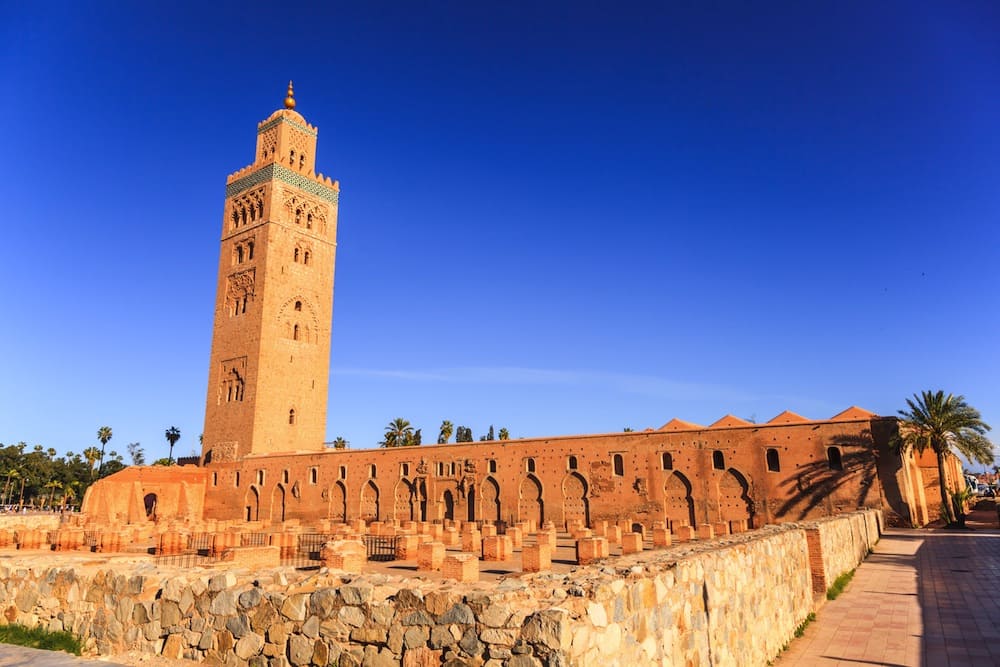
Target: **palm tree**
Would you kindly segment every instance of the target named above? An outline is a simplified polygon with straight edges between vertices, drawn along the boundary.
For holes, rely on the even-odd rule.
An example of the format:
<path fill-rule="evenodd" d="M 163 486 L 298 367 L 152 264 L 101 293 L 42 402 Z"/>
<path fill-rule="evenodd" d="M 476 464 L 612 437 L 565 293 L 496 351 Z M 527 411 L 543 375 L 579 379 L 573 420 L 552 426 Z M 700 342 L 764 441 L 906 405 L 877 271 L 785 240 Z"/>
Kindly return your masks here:
<path fill-rule="evenodd" d="M 90 479 L 93 480 L 94 474 L 94 470 L 98 461 L 103 459 L 103 453 L 95 447 L 89 447 L 83 450 L 83 456 L 90 468 Z"/>
<path fill-rule="evenodd" d="M 405 446 L 413 436 L 413 428 L 408 420 L 401 418 L 396 418 L 389 423 L 385 430 L 385 439 L 379 444 L 383 447 L 398 447 Z"/>
<path fill-rule="evenodd" d="M 500 427 L 498 434 L 498 440 L 508 440 L 510 436 L 509 435 L 509 430 L 505 427 Z"/>
<path fill-rule="evenodd" d="M 333 449 L 348 449 L 349 443 L 346 439 L 339 435 L 333 442 Z"/>
<path fill-rule="evenodd" d="M 176 426 L 172 426 L 165 431 L 165 436 L 169 444 L 169 454 L 168 458 L 172 464 L 173 461 L 172 451 L 176 442 L 180 439 L 181 435 L 180 431 Z"/>
<path fill-rule="evenodd" d="M 436 444 L 446 444 L 453 434 L 454 428 L 453 423 L 448 420 L 444 420 L 441 425 L 440 430 L 439 437 Z"/>
<path fill-rule="evenodd" d="M 101 442 L 102 446 L 100 454 L 100 459 L 99 476 L 103 468 L 104 452 L 107 442 L 112 439 L 112 429 L 108 426 L 101 426 L 97 432 L 97 439 Z"/>
<path fill-rule="evenodd" d="M 134 466 L 139 466 L 145 465 L 145 457 L 143 449 L 139 442 L 128 443 L 127 450 Z"/>
<path fill-rule="evenodd" d="M 979 411 L 968 405 L 963 396 L 956 396 L 939 391 L 935 392 L 927 391 L 906 400 L 909 410 L 900 410 L 899 414 L 904 418 L 899 429 L 899 443 L 904 450 L 912 448 L 918 452 L 931 448 L 937 457 L 940 493 L 947 524 L 954 523 L 956 518 L 945 472 L 947 455 L 954 450 L 985 465 L 993 463 L 992 445 L 984 434 L 991 429 L 981 418 Z"/>
<path fill-rule="evenodd" d="M 4 489 L 3 496 L 4 504 L 9 504 L 9 498 L 12 492 L 11 479 L 12 477 L 16 478 L 21 476 L 19 470 L 15 468 L 10 468 L 6 474 L 6 483 Z"/>
<path fill-rule="evenodd" d="M 63 484 L 57 480 L 52 480 L 44 485 L 45 488 L 51 489 L 50 494 L 48 505 L 51 509 L 52 505 L 53 507 L 54 497 L 57 489 L 63 489 Z"/>

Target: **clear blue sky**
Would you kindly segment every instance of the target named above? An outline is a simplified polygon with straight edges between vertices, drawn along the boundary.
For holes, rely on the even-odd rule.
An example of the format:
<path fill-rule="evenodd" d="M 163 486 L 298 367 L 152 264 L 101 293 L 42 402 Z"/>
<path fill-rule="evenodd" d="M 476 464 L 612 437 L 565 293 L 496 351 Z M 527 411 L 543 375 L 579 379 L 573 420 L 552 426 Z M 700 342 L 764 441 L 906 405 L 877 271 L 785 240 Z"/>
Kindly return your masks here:
<path fill-rule="evenodd" d="M 521 437 L 656 428 L 675 416 L 707 425 L 727 413 L 764 422 L 785 409 L 824 419 L 853 404 L 887 415 L 922 388 L 962 393 L 1000 430 L 1000 38 L 1000 6 L 993 2 L 640 3 L 317 3 L 322 9 L 271 3 L 6 2 L 0 5 L 0 84 L 5 137 L 0 179 L 4 220 L 0 248 L 0 440 L 77 451 L 95 443 L 98 426 L 112 425 L 116 451 L 140 441 L 152 458 L 166 454 L 165 428 L 175 424 L 183 433 L 175 453 L 187 455 L 202 430 L 225 176 L 252 161 L 257 123 L 281 105 L 287 81 L 294 78 L 299 112 L 320 128 L 317 168 L 342 182 L 327 439 L 342 435 L 356 447 L 375 446 L 390 418 L 405 417 L 433 441 L 442 418 L 471 427 L 477 439 L 491 423 Z"/>

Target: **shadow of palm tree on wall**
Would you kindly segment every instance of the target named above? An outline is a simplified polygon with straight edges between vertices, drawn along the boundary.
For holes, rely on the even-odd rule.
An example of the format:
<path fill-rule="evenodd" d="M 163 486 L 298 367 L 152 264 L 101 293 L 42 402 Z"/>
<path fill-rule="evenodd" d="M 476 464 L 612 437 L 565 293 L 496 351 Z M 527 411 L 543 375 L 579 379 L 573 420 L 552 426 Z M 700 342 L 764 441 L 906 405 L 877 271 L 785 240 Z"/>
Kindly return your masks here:
<path fill-rule="evenodd" d="M 829 514 L 834 512 L 834 497 L 838 496 L 836 503 L 844 504 L 844 493 L 857 495 L 850 509 L 865 506 L 877 487 L 878 467 L 878 452 L 869 430 L 865 430 L 858 434 L 834 436 L 826 444 L 827 457 L 799 467 L 796 476 L 781 485 L 787 500 L 778 507 L 776 517 L 782 517 L 795 512 L 794 521 L 803 519 L 826 501 Z M 836 448 L 836 453 L 831 455 L 830 448 Z"/>

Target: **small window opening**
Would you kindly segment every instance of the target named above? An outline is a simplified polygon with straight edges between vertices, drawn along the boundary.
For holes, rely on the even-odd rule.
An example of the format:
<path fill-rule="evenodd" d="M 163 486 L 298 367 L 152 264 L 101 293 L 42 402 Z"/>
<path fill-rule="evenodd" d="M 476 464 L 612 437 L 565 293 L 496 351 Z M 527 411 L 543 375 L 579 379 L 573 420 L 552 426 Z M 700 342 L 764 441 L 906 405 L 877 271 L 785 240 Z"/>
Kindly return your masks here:
<path fill-rule="evenodd" d="M 286 485 L 289 481 L 289 471 L 287 470 L 283 470 L 282 476 L 282 480 Z"/>
<path fill-rule="evenodd" d="M 345 466 L 340 466 L 339 469 L 339 478 L 343 480 L 344 479 L 346 479 L 347 475 L 347 467 Z"/>
<path fill-rule="evenodd" d="M 724 455 L 722 451 L 717 450 L 713 452 L 713 465 L 714 469 L 723 470 L 725 469 L 725 459 Z"/>
<path fill-rule="evenodd" d="M 780 472 L 780 462 L 778 449 L 772 448 L 768 448 L 766 451 L 766 458 L 767 470 L 771 472 Z"/>
<path fill-rule="evenodd" d="M 236 247 L 237 263 L 243 263 L 244 259 L 244 250 L 241 244 Z"/>
<path fill-rule="evenodd" d="M 409 474 L 409 464 L 407 463 L 402 463 L 401 466 L 401 475 L 405 477 L 410 475 Z"/>
<path fill-rule="evenodd" d="M 218 485 L 218 472 L 213 472 L 212 483 L 213 487 Z"/>
<path fill-rule="evenodd" d="M 829 468 L 832 470 L 842 471 L 844 468 L 840 449 L 837 447 L 830 447 L 827 449 L 827 453 Z"/>
<path fill-rule="evenodd" d="M 535 473 L 535 462 L 533 458 L 526 458 L 526 471 L 529 473 Z"/>
<path fill-rule="evenodd" d="M 488 464 L 488 469 L 490 473 L 496 473 L 497 471 L 497 465 L 496 461 L 491 459 Z"/>
<path fill-rule="evenodd" d="M 236 470 L 235 475 L 235 480 L 234 478 L 235 483 L 235 487 L 239 488 L 240 484 L 240 472 Z"/>
<path fill-rule="evenodd" d="M 306 265 L 310 264 L 309 263 L 310 257 L 310 252 L 305 250 L 303 258 L 303 263 Z"/>
<path fill-rule="evenodd" d="M 300 325 L 296 324 L 293 327 L 293 340 L 298 340 L 299 338 L 299 326 Z"/>
<path fill-rule="evenodd" d="M 248 260 L 252 260 L 254 257 L 254 244 L 252 241 L 248 243 Z"/>
<path fill-rule="evenodd" d="M 295 417 L 296 419 L 295 410 L 290 408 L 288 418 L 288 422 L 291 426 L 295 424 Z"/>
<path fill-rule="evenodd" d="M 623 456 L 620 454 L 613 454 L 613 472 L 614 476 L 620 477 L 624 476 L 624 465 Z"/>
<path fill-rule="evenodd" d="M 377 468 L 375 464 L 370 464 L 369 471 L 369 475 L 372 479 L 376 478 L 377 474 Z"/>
<path fill-rule="evenodd" d="M 295 248 L 294 251 L 293 256 L 293 260 L 296 264 L 297 263 L 299 262 L 300 250 L 299 248 Z"/>
<path fill-rule="evenodd" d="M 318 469 L 315 467 L 310 467 L 310 473 L 309 482 L 313 485 L 317 484 L 318 478 Z"/>
<path fill-rule="evenodd" d="M 661 466 L 663 470 L 673 470 L 672 454 L 664 452 L 661 456 Z"/>
<path fill-rule="evenodd" d="M 568 457 L 567 464 L 567 468 L 570 470 L 577 470 L 578 466 L 577 457 L 572 455 Z"/>
<path fill-rule="evenodd" d="M 306 224 L 307 228 L 310 229 L 312 228 L 313 215 L 310 212 L 308 215 L 307 213 Z"/>
<path fill-rule="evenodd" d="M 296 301 L 294 304 L 294 310 L 297 311 L 301 311 L 302 309 L 302 305 L 301 301 Z"/>
<path fill-rule="evenodd" d="M 295 212 L 295 222 L 296 224 L 300 224 L 301 216 L 301 209 L 297 208 Z"/>
<path fill-rule="evenodd" d="M 258 470 L 257 473 L 257 483 L 258 485 L 262 485 L 264 484 L 265 476 L 265 471 L 263 470 Z"/>

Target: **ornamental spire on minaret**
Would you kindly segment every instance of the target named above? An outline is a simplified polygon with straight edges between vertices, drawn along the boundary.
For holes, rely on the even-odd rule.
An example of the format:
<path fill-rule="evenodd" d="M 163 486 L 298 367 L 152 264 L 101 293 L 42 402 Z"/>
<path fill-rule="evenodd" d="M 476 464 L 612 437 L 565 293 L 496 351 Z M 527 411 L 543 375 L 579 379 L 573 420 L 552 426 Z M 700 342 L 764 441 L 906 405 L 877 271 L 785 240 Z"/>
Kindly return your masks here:
<path fill-rule="evenodd" d="M 293 84 L 290 79 L 288 86 L 287 93 L 286 97 L 284 101 L 284 105 L 286 109 L 294 110 L 296 104 L 294 98 L 293 88 Z"/>

